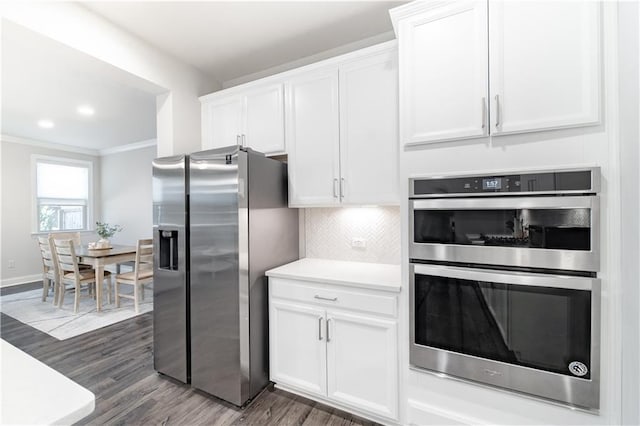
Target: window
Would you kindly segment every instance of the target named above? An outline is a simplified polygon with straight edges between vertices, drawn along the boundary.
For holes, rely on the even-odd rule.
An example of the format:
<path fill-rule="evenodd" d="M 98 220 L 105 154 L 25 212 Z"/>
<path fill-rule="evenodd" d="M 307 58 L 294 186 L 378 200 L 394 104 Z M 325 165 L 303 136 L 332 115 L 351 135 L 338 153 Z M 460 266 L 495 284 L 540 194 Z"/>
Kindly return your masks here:
<path fill-rule="evenodd" d="M 35 177 L 35 232 L 66 231 L 87 230 L 90 222 L 92 177 L 92 163 L 83 161 L 45 157 L 34 157 L 33 165 Z"/>

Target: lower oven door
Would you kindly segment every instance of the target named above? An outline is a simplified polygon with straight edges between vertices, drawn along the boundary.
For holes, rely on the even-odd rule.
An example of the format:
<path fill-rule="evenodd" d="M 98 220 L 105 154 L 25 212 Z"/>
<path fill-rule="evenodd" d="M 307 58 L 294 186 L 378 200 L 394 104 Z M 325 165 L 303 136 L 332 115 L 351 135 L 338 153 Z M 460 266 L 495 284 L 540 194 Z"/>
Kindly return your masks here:
<path fill-rule="evenodd" d="M 422 264 L 411 264 L 410 305 L 410 362 L 414 366 L 542 397 L 589 409 L 599 409 L 600 281 L 595 278 L 552 275 Z"/>

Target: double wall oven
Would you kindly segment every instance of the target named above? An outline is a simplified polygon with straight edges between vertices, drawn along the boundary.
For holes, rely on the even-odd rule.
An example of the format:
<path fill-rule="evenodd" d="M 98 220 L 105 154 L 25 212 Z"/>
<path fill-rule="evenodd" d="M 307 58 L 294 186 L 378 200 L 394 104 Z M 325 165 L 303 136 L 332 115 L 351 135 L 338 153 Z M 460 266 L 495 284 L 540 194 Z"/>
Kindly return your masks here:
<path fill-rule="evenodd" d="M 410 361 L 413 366 L 540 397 L 590 410 L 599 409 L 600 282 L 596 275 L 599 270 L 599 196 L 600 173 L 598 168 L 467 176 L 410 179 L 410 337 Z"/>

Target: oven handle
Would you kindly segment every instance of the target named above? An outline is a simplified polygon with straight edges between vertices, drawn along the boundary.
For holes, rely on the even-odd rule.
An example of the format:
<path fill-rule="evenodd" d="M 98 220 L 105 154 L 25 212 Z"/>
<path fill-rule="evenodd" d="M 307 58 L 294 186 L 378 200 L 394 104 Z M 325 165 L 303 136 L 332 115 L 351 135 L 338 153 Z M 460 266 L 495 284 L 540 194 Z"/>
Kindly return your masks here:
<path fill-rule="evenodd" d="M 530 273 L 484 269 L 445 266 L 439 265 L 410 263 L 410 273 L 412 277 L 415 275 L 426 275 L 468 280 L 520 285 L 527 286 L 558 288 L 593 291 L 599 287 L 601 281 L 597 278 L 568 276 L 560 275 Z"/>
<path fill-rule="evenodd" d="M 430 199 L 410 200 L 410 206 L 411 210 L 486 210 L 509 209 L 543 209 L 550 208 L 560 209 L 589 208 L 593 209 L 599 198 L 598 196 L 568 196 L 566 197 L 531 197 L 501 198 L 464 198 Z"/>

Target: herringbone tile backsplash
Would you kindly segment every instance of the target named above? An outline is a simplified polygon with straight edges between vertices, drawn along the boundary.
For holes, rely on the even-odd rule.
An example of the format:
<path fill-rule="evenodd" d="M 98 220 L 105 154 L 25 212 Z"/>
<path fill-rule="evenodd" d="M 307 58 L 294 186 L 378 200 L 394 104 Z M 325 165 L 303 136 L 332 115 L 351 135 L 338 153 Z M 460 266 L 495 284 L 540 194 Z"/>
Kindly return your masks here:
<path fill-rule="evenodd" d="M 350 207 L 346 208 L 314 208 L 304 209 L 305 223 L 306 257 L 353 261 L 396 264 L 400 264 L 400 218 L 399 207 Z M 365 239 L 365 248 L 351 246 L 354 239 Z"/>

